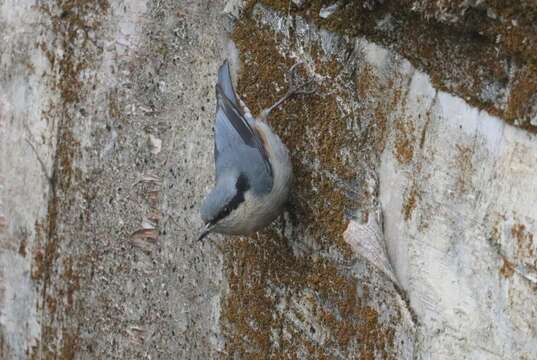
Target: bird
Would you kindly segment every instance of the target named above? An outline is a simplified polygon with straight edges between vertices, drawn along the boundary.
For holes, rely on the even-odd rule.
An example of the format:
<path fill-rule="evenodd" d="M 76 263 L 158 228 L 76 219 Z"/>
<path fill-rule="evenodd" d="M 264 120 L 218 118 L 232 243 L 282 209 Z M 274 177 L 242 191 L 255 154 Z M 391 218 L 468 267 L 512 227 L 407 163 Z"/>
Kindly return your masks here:
<path fill-rule="evenodd" d="M 285 95 L 268 108 L 263 110 L 254 118 L 242 99 L 236 94 L 231 77 L 229 62 L 225 60 L 218 70 L 216 87 L 216 116 L 214 130 L 215 185 L 203 200 L 200 210 L 201 218 L 204 224 L 200 230 L 198 242 L 210 233 L 216 233 L 232 235 L 250 235 L 265 227 L 281 214 L 288 199 L 293 179 L 292 166 L 288 149 L 266 121 L 272 111 L 294 95 L 301 93 L 305 95 L 314 91 L 305 89 L 313 80 L 307 81 L 299 86 L 291 83 Z M 296 68 L 302 63 L 298 62 L 288 69 L 292 79 L 296 79 Z"/>

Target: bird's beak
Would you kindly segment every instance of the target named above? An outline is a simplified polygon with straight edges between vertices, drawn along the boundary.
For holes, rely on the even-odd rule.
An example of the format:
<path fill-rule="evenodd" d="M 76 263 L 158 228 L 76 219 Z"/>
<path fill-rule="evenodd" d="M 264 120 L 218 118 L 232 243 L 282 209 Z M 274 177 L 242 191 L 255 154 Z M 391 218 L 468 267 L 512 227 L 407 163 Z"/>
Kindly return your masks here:
<path fill-rule="evenodd" d="M 214 225 L 210 223 L 206 223 L 202 228 L 200 232 L 200 234 L 198 238 L 198 241 L 200 241 L 209 234 L 214 226 Z"/>

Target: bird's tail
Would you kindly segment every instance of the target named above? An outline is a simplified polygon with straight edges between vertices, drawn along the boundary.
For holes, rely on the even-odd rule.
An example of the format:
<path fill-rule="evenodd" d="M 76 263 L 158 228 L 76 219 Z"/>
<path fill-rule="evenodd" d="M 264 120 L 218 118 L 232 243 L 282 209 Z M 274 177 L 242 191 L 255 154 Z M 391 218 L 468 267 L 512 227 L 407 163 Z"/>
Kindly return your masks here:
<path fill-rule="evenodd" d="M 219 67 L 218 73 L 218 86 L 219 84 L 224 94 L 235 106 L 239 107 L 238 99 L 235 92 L 232 81 L 231 77 L 229 64 L 227 60 Z"/>

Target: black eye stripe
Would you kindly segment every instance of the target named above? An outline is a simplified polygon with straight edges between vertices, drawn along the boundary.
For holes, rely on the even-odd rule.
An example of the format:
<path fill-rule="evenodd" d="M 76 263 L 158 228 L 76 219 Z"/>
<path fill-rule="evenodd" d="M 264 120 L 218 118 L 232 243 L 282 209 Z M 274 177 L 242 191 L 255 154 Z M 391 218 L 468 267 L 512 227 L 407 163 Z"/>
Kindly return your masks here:
<path fill-rule="evenodd" d="M 239 193 L 240 192 L 246 192 L 250 187 L 248 180 L 244 174 L 240 174 L 235 185 L 235 186 Z"/>
<path fill-rule="evenodd" d="M 227 216 L 241 204 L 244 200 L 244 194 L 250 187 L 248 180 L 244 174 L 240 174 L 237 179 L 235 186 L 237 191 L 235 195 L 229 202 L 218 214 L 214 219 L 209 222 L 214 225 L 219 221 Z"/>

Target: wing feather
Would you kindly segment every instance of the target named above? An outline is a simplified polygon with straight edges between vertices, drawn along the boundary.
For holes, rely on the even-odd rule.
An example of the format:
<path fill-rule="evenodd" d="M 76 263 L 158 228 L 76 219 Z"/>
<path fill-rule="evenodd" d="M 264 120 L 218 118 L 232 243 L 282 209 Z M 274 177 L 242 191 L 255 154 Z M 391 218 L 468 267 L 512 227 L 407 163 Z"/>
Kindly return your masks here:
<path fill-rule="evenodd" d="M 239 108 L 236 94 L 233 88 L 229 71 L 229 66 L 226 61 L 219 69 L 218 82 L 216 86 L 217 105 L 215 131 L 215 162 L 218 167 L 218 160 L 224 152 L 237 151 L 237 156 L 240 156 L 240 150 L 245 145 L 259 154 L 259 158 L 267 174 L 272 178 L 272 168 L 269 160 L 268 155 L 258 134 L 252 127 Z"/>

